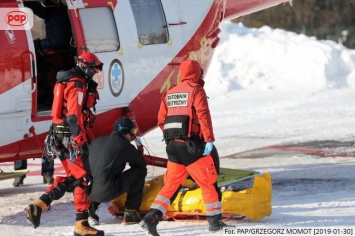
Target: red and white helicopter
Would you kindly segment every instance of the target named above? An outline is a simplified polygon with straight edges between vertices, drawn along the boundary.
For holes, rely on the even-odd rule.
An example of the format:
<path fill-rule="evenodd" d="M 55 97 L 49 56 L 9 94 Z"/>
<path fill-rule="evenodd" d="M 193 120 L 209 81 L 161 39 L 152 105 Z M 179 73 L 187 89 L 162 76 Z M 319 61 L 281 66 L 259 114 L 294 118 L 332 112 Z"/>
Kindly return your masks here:
<path fill-rule="evenodd" d="M 104 64 L 103 72 L 95 75 L 95 80 L 99 85 L 100 99 L 96 107 L 96 121 L 91 133 L 93 138 L 109 134 L 114 121 L 123 114 L 133 118 L 142 136 L 157 126 L 157 113 L 162 93 L 179 81 L 178 67 L 181 61 L 188 58 L 199 60 L 206 74 L 215 49 L 219 42 L 220 25 L 222 21 L 236 18 L 286 2 L 289 0 L 182 0 L 177 1 L 163 0 L 133 0 L 127 1 L 109 0 L 0 0 L 0 10 L 15 9 L 19 12 L 26 7 L 28 2 L 37 2 L 45 8 L 54 8 L 63 4 L 67 9 L 63 16 L 69 19 L 71 30 L 71 39 L 67 42 L 72 49 L 68 57 L 74 57 L 86 51 L 94 52 Z M 43 69 L 39 65 L 34 43 L 36 39 L 31 30 L 12 30 L 5 27 L 10 22 L 3 20 L 0 36 L 0 79 L 2 83 L 0 90 L 0 162 L 41 157 L 45 138 L 51 122 L 50 112 L 51 104 L 45 104 L 40 98 L 39 75 Z M 13 24 L 19 23 L 22 17 L 11 17 Z"/>
<path fill-rule="evenodd" d="M 179 82 L 179 64 L 186 59 L 198 60 L 206 73 L 216 48 L 219 43 L 220 24 L 225 20 L 233 19 L 290 1 L 288 0 L 128 0 L 124 1 L 112 0 L 0 0 L 0 79 L 1 83 L 0 90 L 0 162 L 5 162 L 31 158 L 41 158 L 44 145 L 44 141 L 51 123 L 51 103 L 40 98 L 43 92 L 52 93 L 52 89 L 41 86 L 41 80 L 46 79 L 49 84 L 55 82 L 55 78 L 49 77 L 64 67 L 55 64 L 57 55 L 64 56 L 65 60 L 74 63 L 74 57 L 88 51 L 95 53 L 104 64 L 103 71 L 95 75 L 94 79 L 98 84 L 100 99 L 96 106 L 96 122 L 90 133 L 91 139 L 110 133 L 115 120 L 123 115 L 129 116 L 137 125 L 140 135 L 146 134 L 157 126 L 157 114 L 162 94 L 171 86 Z M 37 21 L 33 14 L 33 28 L 12 29 L 27 22 L 28 12 L 36 14 L 36 9 L 31 9 L 34 5 L 57 12 L 64 7 L 63 18 L 68 19 L 68 26 L 71 30 L 67 45 L 71 50 L 63 51 L 38 51 L 35 44 L 39 33 L 35 29 L 43 29 L 43 21 Z M 264 206 L 257 203 L 261 212 L 255 213 L 255 207 L 245 207 L 246 210 L 254 209 L 252 213 L 236 211 L 239 214 L 257 220 L 270 214 L 271 188 L 270 180 L 266 180 L 268 194 L 261 188 L 254 199 L 266 198 Z M 148 164 L 166 167 L 166 158 L 144 156 Z M 243 195 L 230 195 L 241 204 Z M 49 71 L 47 78 L 42 78 L 45 71 Z M 52 63 L 43 65 L 43 59 Z M 250 201 L 251 197 L 246 195 L 246 201 Z M 213 157 L 218 160 L 218 153 Z M 233 207 L 237 204 L 231 203 Z"/>

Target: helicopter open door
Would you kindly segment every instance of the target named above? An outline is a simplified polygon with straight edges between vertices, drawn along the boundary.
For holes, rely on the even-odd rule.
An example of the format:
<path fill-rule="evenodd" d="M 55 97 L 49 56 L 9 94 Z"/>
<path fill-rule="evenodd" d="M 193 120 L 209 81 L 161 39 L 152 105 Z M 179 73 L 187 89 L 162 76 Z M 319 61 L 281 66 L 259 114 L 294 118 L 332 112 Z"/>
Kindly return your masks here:
<path fill-rule="evenodd" d="M 33 123 L 45 120 L 50 120 L 50 114 L 53 96 L 53 90 L 56 80 L 56 75 L 59 70 L 63 70 L 71 68 L 74 64 L 73 59 L 76 54 L 76 50 L 73 46 L 73 30 L 70 21 L 67 7 L 60 2 L 26 1 L 23 6 L 32 9 L 34 18 L 32 30 L 27 32 L 28 35 L 27 40 L 33 54 L 34 58 L 33 68 L 34 74 L 32 81 L 32 88 L 33 86 L 32 97 L 31 115 Z"/>

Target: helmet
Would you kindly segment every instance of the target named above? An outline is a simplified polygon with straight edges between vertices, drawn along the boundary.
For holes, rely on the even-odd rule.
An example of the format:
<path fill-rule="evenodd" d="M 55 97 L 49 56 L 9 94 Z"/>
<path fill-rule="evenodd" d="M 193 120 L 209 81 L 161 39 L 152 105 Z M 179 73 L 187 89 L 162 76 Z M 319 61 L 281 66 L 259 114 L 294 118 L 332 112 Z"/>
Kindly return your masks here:
<path fill-rule="evenodd" d="M 102 70 L 103 64 L 98 58 L 97 56 L 92 53 L 89 52 L 81 54 L 79 57 L 75 57 L 75 60 L 77 64 L 82 70 L 83 71 L 86 78 L 87 79 L 91 79 L 94 74 Z"/>

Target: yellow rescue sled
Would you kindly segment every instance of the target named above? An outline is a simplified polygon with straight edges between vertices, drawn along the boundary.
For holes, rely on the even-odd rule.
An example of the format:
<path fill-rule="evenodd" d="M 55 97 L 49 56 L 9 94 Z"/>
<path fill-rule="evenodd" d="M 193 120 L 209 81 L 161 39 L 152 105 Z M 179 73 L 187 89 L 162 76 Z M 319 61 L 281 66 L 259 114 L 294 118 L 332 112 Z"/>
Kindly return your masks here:
<path fill-rule="evenodd" d="M 29 171 L 28 169 L 20 170 L 8 171 L 4 171 L 0 169 L 0 181 L 3 180 L 19 177 L 20 177 L 28 173 Z"/>
<path fill-rule="evenodd" d="M 247 218 L 255 222 L 271 214 L 272 186 L 270 174 L 267 173 L 263 174 L 253 171 L 229 169 L 227 168 L 220 168 L 220 172 L 218 178 L 218 185 L 221 189 L 222 193 L 222 214 L 225 219 L 235 218 L 233 219 Z M 193 219 L 197 220 L 204 219 L 206 211 L 203 201 L 201 190 L 192 179 L 187 179 L 177 197 L 171 204 L 164 219 L 182 220 Z M 163 185 L 163 174 L 147 182 L 144 187 L 142 204 L 139 211 L 143 214 L 149 211 L 151 205 Z M 109 212 L 117 217 L 121 216 L 125 207 L 124 204 L 126 198 L 126 194 L 124 194 L 110 202 L 109 207 Z M 247 187 L 244 185 L 250 185 Z"/>

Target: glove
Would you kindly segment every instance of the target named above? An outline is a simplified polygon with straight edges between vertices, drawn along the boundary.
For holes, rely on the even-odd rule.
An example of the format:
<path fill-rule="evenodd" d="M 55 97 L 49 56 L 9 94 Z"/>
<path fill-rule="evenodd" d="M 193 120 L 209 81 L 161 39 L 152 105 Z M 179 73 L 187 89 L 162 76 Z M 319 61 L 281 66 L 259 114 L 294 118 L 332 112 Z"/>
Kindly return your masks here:
<path fill-rule="evenodd" d="M 81 147 L 82 146 L 86 143 L 88 142 L 88 141 L 85 135 L 84 134 L 80 134 L 76 136 L 75 137 L 71 136 L 72 139 L 75 143 L 77 147 Z"/>
<path fill-rule="evenodd" d="M 213 142 L 207 142 L 205 146 L 205 149 L 203 155 L 206 156 L 204 155 L 209 155 L 213 149 Z"/>

